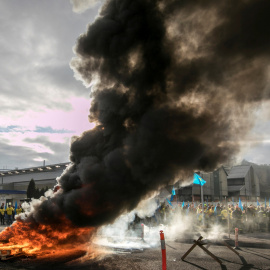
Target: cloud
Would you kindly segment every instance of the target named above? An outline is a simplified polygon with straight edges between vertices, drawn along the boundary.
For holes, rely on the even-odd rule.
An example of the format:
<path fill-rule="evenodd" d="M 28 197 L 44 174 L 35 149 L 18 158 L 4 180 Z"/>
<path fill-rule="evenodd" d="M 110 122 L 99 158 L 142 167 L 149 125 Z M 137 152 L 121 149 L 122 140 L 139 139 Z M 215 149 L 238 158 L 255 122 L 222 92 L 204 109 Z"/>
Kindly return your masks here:
<path fill-rule="evenodd" d="M 66 162 L 69 158 L 69 143 L 71 136 L 81 134 L 84 130 L 92 128 L 93 125 L 89 124 L 88 118 L 90 103 L 89 90 L 76 80 L 72 71 L 68 65 L 73 55 L 73 47 L 79 34 L 83 31 L 89 21 L 96 16 L 97 8 L 92 9 L 79 16 L 72 11 L 72 7 L 69 1 L 55 1 L 51 0 L 39 2 L 32 0 L 26 0 L 23 5 L 17 0 L 12 1 L 1 1 L 0 6 L 0 29 L 1 33 L 0 46 L 1 51 L 0 74 L 0 97 L 1 103 L 0 126 L 0 135 L 2 146 L 0 152 L 1 159 L 0 166 L 15 167 L 24 167 L 36 165 L 35 160 L 45 159 L 49 162 Z"/>
<path fill-rule="evenodd" d="M 73 11 L 77 13 L 82 13 L 90 8 L 92 8 L 99 4 L 100 3 L 104 1 L 100 0 L 70 0 L 70 1 L 73 6 Z"/>
<path fill-rule="evenodd" d="M 47 164 L 52 164 L 57 163 L 68 162 L 69 150 L 69 137 L 59 136 L 54 143 L 51 137 L 47 136 L 36 136 L 29 134 L 27 135 L 27 139 L 23 136 L 19 134 L 4 134 L 0 133 L 0 147 L 1 151 L 0 160 L 0 170 L 3 168 L 13 169 L 18 167 L 21 168 L 25 168 L 34 166 L 38 166 L 41 164 L 40 160 L 45 160 Z"/>

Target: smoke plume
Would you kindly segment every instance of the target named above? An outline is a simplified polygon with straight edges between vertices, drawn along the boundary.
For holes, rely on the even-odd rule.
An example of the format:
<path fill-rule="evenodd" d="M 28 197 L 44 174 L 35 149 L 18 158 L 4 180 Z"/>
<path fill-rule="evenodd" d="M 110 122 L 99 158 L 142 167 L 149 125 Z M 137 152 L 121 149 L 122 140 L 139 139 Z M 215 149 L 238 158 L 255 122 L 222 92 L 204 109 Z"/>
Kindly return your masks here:
<path fill-rule="evenodd" d="M 110 0 L 105 3 L 96 21 L 89 26 L 87 32 L 80 36 L 74 49 L 76 57 L 70 62 L 77 78 L 82 80 L 86 86 L 91 85 L 91 93 L 92 101 L 89 118 L 97 126 L 93 129 L 85 132 L 72 140 L 70 158 L 71 164 L 59 179 L 60 189 L 53 198 L 42 203 L 36 210 L 33 217 L 41 223 L 58 222 L 60 216 L 64 215 L 77 226 L 98 226 L 112 222 L 122 213 L 134 209 L 140 201 L 156 190 L 184 174 L 189 174 L 196 170 L 210 170 L 225 162 L 240 149 L 238 143 L 252 125 L 252 111 L 264 100 L 269 99 L 269 84 L 270 2 L 265 0 L 216 1 L 168 0 Z"/>

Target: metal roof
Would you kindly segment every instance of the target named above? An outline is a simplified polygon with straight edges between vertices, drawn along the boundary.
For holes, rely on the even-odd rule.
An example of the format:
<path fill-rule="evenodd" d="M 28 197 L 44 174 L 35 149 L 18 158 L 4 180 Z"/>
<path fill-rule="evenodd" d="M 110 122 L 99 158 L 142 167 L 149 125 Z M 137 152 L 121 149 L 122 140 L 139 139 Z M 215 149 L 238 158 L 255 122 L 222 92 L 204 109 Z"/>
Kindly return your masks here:
<path fill-rule="evenodd" d="M 222 166 L 222 167 L 227 175 L 229 175 L 231 169 L 227 166 Z"/>
<path fill-rule="evenodd" d="M 245 178 L 246 174 L 249 172 L 251 165 L 241 165 L 239 166 L 235 166 L 231 169 L 227 178 L 228 179 L 234 179 L 241 178 Z"/>
<path fill-rule="evenodd" d="M 67 167 L 70 163 L 66 162 L 68 163 L 61 163 L 44 166 L 34 167 L 26 168 L 22 169 L 8 170 L 0 171 L 0 176 L 1 176 L 20 175 L 30 173 L 37 172 L 39 173 L 46 172 L 63 169 Z"/>

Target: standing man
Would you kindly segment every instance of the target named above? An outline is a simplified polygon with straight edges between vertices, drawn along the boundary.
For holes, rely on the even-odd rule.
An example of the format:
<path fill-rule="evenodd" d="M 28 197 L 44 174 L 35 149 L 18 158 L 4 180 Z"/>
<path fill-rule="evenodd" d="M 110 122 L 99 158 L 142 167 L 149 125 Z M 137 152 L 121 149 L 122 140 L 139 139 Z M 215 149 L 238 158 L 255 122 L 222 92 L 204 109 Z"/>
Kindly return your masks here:
<path fill-rule="evenodd" d="M 235 210 L 232 212 L 233 224 L 234 228 L 239 228 L 239 234 L 241 231 L 241 233 L 243 232 L 242 217 L 242 211 L 238 205 L 237 205 Z"/>
<path fill-rule="evenodd" d="M 249 232 L 253 233 L 254 229 L 254 222 L 256 215 L 255 209 L 251 203 L 250 205 L 247 209 L 246 211 L 247 223 L 246 222 L 247 226 L 246 225 L 247 232 Z"/>
<path fill-rule="evenodd" d="M 0 219 L 1 225 L 4 225 L 4 221 L 5 213 L 4 204 L 3 202 L 0 208 Z"/>
<path fill-rule="evenodd" d="M 6 210 L 8 219 L 7 220 L 7 224 L 10 225 L 12 224 L 13 220 L 13 212 L 14 210 L 12 206 L 11 207 L 11 203 L 10 202 Z"/>
<path fill-rule="evenodd" d="M 218 203 L 216 207 L 216 212 L 217 220 L 217 224 L 221 224 L 221 220 L 222 216 L 221 217 L 222 206 L 221 208 L 220 203 Z"/>
<path fill-rule="evenodd" d="M 16 215 L 20 215 L 18 214 L 22 213 L 23 209 L 22 211 L 21 203 L 16 210 Z"/>

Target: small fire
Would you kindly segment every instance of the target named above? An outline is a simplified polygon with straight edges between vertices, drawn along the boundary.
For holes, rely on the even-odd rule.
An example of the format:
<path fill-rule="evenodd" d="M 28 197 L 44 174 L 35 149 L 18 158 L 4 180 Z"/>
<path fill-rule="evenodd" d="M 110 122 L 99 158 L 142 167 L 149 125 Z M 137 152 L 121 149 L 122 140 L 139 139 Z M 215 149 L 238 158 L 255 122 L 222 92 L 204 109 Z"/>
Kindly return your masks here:
<path fill-rule="evenodd" d="M 80 250 L 87 250 L 89 247 L 89 241 L 95 230 L 94 228 L 79 228 L 74 226 L 70 221 L 65 218 L 61 218 L 61 222 L 58 224 L 49 225 L 39 224 L 32 221 L 26 221 L 19 219 L 0 233 L 0 251 L 11 250 L 16 253 L 17 250 L 22 251 L 28 255 L 49 256 L 59 256 L 63 254 Z"/>

